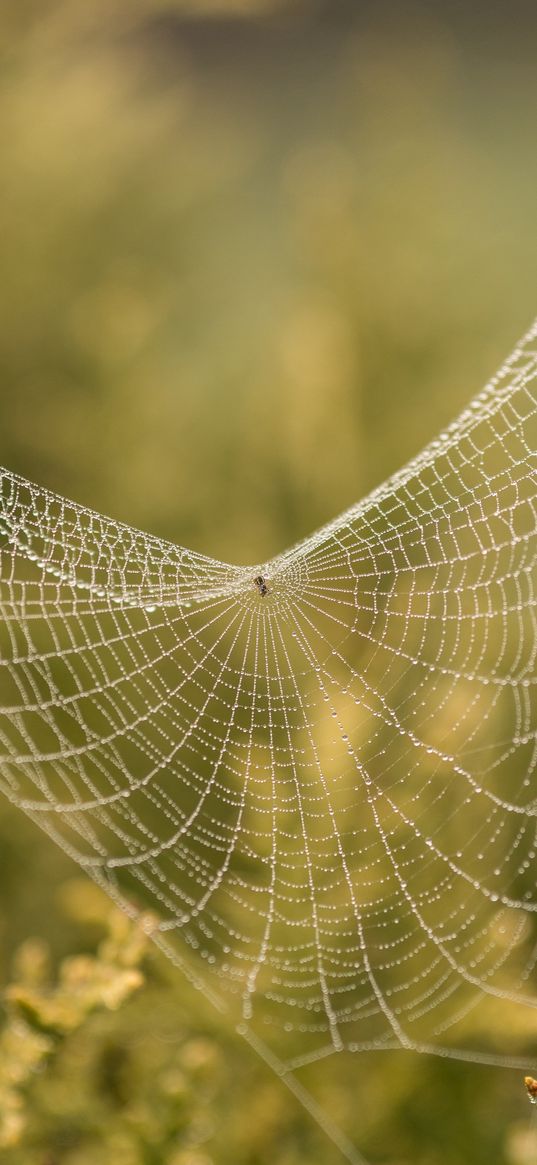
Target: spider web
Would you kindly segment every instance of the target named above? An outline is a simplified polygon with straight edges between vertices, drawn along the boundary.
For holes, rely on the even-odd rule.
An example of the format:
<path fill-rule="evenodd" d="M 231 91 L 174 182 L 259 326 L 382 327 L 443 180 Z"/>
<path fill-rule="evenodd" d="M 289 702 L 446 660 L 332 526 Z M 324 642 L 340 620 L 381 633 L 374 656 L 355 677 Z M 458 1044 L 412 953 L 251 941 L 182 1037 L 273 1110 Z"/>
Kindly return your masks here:
<path fill-rule="evenodd" d="M 529 983 L 537 958 L 534 933 L 537 794 L 537 599 L 537 324 L 494 378 L 454 423 L 415 460 L 359 504 L 272 562 L 242 568 L 221 563 L 102 517 L 4 470 L 0 471 L 0 786 L 8 798 L 26 812 L 132 915 L 151 908 L 157 918 L 156 940 L 218 1007 L 230 1009 L 247 1039 L 284 1078 L 352 1161 L 362 1160 L 302 1090 L 293 1070 L 332 1051 L 405 1047 L 479 1058 L 479 1050 L 454 1050 L 448 1030 L 462 1031 L 469 1011 L 491 996 L 535 1007 Z"/>

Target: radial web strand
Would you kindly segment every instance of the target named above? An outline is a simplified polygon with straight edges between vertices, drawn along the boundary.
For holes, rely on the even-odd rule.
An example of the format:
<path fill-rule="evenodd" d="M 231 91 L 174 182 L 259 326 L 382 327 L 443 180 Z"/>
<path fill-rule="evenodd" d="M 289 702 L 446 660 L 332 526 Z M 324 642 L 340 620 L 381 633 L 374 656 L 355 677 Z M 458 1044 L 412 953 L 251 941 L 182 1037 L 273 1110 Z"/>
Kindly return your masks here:
<path fill-rule="evenodd" d="M 448 1048 L 464 1033 L 467 1014 L 491 996 L 535 1008 L 537 761 L 537 330 L 535 325 L 494 379 L 422 454 L 371 495 L 309 538 L 270 562 L 242 568 L 217 562 L 93 513 L 5 470 L 0 471 L 0 787 L 132 915 L 151 909 L 157 920 L 156 940 L 219 1007 L 228 1008 L 251 1043 L 284 1071 L 339 1049 Z"/>

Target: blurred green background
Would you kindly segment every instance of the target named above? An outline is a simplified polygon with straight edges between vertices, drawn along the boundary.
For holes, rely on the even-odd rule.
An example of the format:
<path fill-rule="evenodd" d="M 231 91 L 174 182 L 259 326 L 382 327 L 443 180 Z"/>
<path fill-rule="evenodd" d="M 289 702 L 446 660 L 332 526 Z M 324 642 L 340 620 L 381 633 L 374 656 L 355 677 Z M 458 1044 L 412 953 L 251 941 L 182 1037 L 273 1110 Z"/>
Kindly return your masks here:
<path fill-rule="evenodd" d="M 0 461 L 12 470 L 119 519 L 231 562 L 263 561 L 310 532 L 396 470 L 464 407 L 530 323 L 537 304 L 536 12 L 533 4 L 371 3 L 305 0 L 4 0 L 0 13 Z M 339 1156 L 280 1085 L 168 965 L 150 953 L 144 963 L 146 984 L 115 1013 L 82 1008 L 20 1082 L 26 1102 L 19 1133 L 2 1150 L 7 1165 L 328 1165 Z M 384 1054 L 320 1064 L 314 1081 L 318 1097 L 372 1160 L 390 1165 L 529 1165 L 537 1159 L 537 1141 L 518 1073 L 409 1056 Z M 107 924 L 107 907 L 84 892 L 69 861 L 13 810 L 0 805 L 0 950 L 4 983 L 32 978 L 24 939 L 33 934 L 51 945 L 52 981 L 75 951 L 93 957 Z M 490 1020 L 517 1047 L 507 1006 Z"/>

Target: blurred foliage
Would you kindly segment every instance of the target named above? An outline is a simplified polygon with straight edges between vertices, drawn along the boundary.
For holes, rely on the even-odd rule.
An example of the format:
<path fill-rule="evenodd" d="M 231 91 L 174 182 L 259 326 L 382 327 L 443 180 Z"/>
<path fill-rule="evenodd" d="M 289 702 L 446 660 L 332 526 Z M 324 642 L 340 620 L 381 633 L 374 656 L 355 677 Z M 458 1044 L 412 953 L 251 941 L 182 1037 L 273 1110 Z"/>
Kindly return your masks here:
<path fill-rule="evenodd" d="M 454 17 L 440 5 L 283 4 L 240 18 L 163 0 L 150 3 L 8 2 L 3 5 L 0 142 L 2 152 L 0 329 L 2 457 L 9 465 L 81 501 L 210 553 L 241 561 L 262 561 L 340 510 L 418 450 L 468 400 L 529 321 L 535 296 L 534 191 L 537 163 L 531 148 L 535 86 L 531 37 L 507 12 L 504 26 L 494 12 L 475 30 L 470 13 Z"/>
<path fill-rule="evenodd" d="M 151 918 L 133 923 L 117 911 L 97 888 L 82 878 L 66 878 L 57 895 L 56 910 L 79 953 L 55 961 L 45 941 L 28 939 L 14 953 L 12 977 L 4 992 L 5 1017 L 0 1036 L 0 1148 L 5 1165 L 195 1165 L 235 1165 L 239 1162 L 287 1165 L 333 1162 L 338 1156 L 277 1078 L 273 1078 L 229 1030 L 224 1017 L 217 1017 L 150 949 Z M 502 1074 L 482 1069 L 477 1089 L 460 1064 L 400 1055 L 346 1059 L 342 1056 L 324 1064 L 319 1099 L 332 1115 L 346 1124 L 379 1159 L 397 1163 L 420 1159 L 435 1165 L 471 1160 L 499 1160 L 498 1125 L 492 1120 L 495 1110 L 505 1113 L 507 1101 L 518 1115 L 504 1129 L 505 1160 L 512 1165 L 531 1165 L 537 1148 L 537 1125 L 528 1121 L 521 1089 Z M 479 1125 L 482 1157 L 467 1157 L 475 1125 Z M 488 1020 L 505 1034 L 506 1015 L 491 1012 Z M 518 1037 L 528 1041 L 533 1031 L 525 1029 Z"/>
<path fill-rule="evenodd" d="M 6 1163 L 17 1165 L 28 1160 L 85 1162 L 98 1161 L 131 1164 L 158 1159 L 177 1165 L 204 1165 L 210 1159 L 199 1149 L 213 1126 L 208 1114 L 220 1058 L 216 1046 L 205 1038 L 176 1039 L 173 1046 L 157 1033 L 153 1048 L 146 1041 L 141 1056 L 136 1055 L 136 1017 L 126 1011 L 120 1026 L 111 1024 L 101 1013 L 118 1009 L 145 981 L 140 967 L 152 926 L 130 923 L 96 889 L 84 883 L 67 883 L 62 898 L 81 918 L 102 924 L 107 932 L 94 955 L 83 954 L 61 960 L 56 983 L 50 980 L 49 953 L 43 942 L 27 941 L 16 953 L 13 982 L 6 989 L 7 1018 L 0 1040 L 0 1143 Z"/>
<path fill-rule="evenodd" d="M 138 967 L 148 936 L 141 924 L 133 927 L 127 918 L 107 906 L 108 935 L 98 948 L 96 957 L 81 955 L 63 959 L 56 984 L 50 983 L 49 950 L 41 940 L 27 940 L 16 953 L 13 982 L 5 990 L 7 1018 L 0 1040 L 0 1147 L 5 1150 L 18 1145 L 24 1136 L 30 1119 L 22 1098 L 33 1077 L 54 1055 L 68 1036 L 82 1027 L 87 1017 L 100 1008 L 117 1009 L 144 981 Z M 90 889 L 84 884 L 78 896 L 84 902 Z"/>
<path fill-rule="evenodd" d="M 88 505 L 206 552 L 237 561 L 263 560 L 330 517 L 402 464 L 467 402 L 530 321 L 536 299 L 535 11 L 528 4 L 354 3 L 314 0 L 4 0 L 0 14 L 0 150 L 2 159 L 0 264 L 0 454 L 3 464 Z M 294 1165 L 336 1162 L 337 1154 L 287 1093 L 172 968 L 145 953 L 145 938 L 72 878 L 71 863 L 4 804 L 0 808 L 0 936 L 6 1011 L 0 1047 L 0 1116 L 6 1165 Z M 375 1162 L 420 1165 L 527 1165 L 537 1157 L 537 1136 L 518 1073 L 397 1054 L 327 1060 L 303 1073 L 321 1102 Z M 513 1052 L 535 1048 L 534 1027 L 506 1005 L 490 1009 L 480 1040 L 499 1034 Z"/>

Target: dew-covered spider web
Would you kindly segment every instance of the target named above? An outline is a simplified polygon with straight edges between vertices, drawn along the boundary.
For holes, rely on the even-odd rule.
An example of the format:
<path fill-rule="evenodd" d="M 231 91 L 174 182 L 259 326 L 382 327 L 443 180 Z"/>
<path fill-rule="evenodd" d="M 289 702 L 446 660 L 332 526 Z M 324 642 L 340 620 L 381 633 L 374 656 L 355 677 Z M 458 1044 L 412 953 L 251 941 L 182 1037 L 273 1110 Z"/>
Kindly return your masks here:
<path fill-rule="evenodd" d="M 6 793 L 132 914 L 150 909 L 158 920 L 157 941 L 217 1005 L 228 1010 L 249 1040 L 300 1095 L 297 1067 L 332 1051 L 395 1048 L 455 1050 L 454 1038 L 471 1010 L 490 997 L 534 1008 L 537 788 L 537 330 L 535 325 L 494 379 L 445 432 L 401 472 L 330 524 L 271 562 L 241 568 L 212 560 L 95 514 L 9 472 L 0 471 L 0 784 Z M 351 1161 L 362 1160 L 336 1131 L 328 1129 Z"/>

